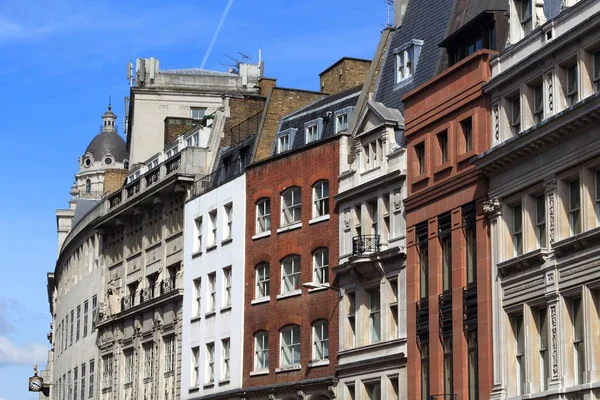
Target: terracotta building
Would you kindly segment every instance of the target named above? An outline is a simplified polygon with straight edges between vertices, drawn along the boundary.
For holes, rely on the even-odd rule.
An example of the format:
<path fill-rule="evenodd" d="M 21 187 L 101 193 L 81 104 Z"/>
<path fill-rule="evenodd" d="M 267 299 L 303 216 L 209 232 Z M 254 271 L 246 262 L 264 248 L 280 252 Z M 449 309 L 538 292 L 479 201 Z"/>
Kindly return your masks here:
<path fill-rule="evenodd" d="M 482 202 L 486 200 L 486 179 L 469 161 L 490 147 L 491 140 L 490 101 L 483 91 L 483 85 L 491 77 L 489 61 L 495 53 L 496 43 L 503 43 L 506 23 L 503 13 L 498 11 L 502 4 L 496 4 L 493 10 L 482 10 L 480 4 L 468 4 L 462 23 L 440 44 L 447 49 L 446 61 L 449 66 L 435 77 L 403 96 L 407 154 L 408 196 L 405 201 L 407 233 L 407 331 L 408 365 L 409 399 L 483 399 L 489 397 L 492 385 L 491 307 L 488 226 L 482 210 Z"/>
<path fill-rule="evenodd" d="M 357 67 L 363 79 L 370 66 L 365 60 L 343 59 L 321 75 L 322 87 L 333 95 L 315 93 L 313 102 L 286 115 L 278 123 L 276 132 L 266 131 L 269 125 L 265 124 L 257 143 L 255 162 L 247 168 L 246 205 L 246 252 L 243 385 L 246 397 L 283 399 L 291 395 L 301 398 L 328 399 L 335 397 L 336 388 L 335 367 L 337 363 L 338 335 L 338 292 L 330 289 L 333 276 L 329 267 L 338 264 L 338 221 L 335 202 L 332 195 L 338 192 L 339 158 L 339 133 L 347 129 L 353 108 L 358 100 L 361 87 L 348 88 L 355 80 L 336 80 L 329 73 L 344 77 Z M 278 104 L 267 104 L 267 114 L 277 112 L 269 108 L 282 105 L 272 94 L 269 98 Z"/>

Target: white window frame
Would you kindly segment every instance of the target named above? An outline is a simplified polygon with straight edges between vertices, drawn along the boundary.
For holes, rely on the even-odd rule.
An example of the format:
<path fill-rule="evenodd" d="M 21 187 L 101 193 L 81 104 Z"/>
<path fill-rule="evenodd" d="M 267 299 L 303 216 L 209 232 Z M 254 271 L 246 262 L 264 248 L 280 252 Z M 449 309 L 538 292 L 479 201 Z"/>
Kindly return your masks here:
<path fill-rule="evenodd" d="M 203 231 L 202 233 L 203 223 L 203 218 L 204 217 L 200 216 L 194 220 L 195 224 L 195 232 L 196 234 L 194 250 L 196 253 L 202 251 L 202 237 Z"/>
<path fill-rule="evenodd" d="M 329 265 L 328 248 L 324 247 L 315 250 L 313 254 L 313 282 L 314 282 L 320 285 L 329 285 Z"/>
<path fill-rule="evenodd" d="M 341 113 L 337 115 L 336 116 L 336 123 L 335 132 L 337 133 L 347 131 L 349 126 L 349 113 Z"/>
<path fill-rule="evenodd" d="M 257 201 L 256 208 L 256 234 L 267 232 L 269 232 L 271 227 L 270 219 L 271 215 L 271 207 L 269 198 L 262 198 Z"/>
<path fill-rule="evenodd" d="M 258 331 L 254 336 L 254 371 L 268 370 L 269 358 L 269 341 L 268 332 L 264 331 Z"/>
<path fill-rule="evenodd" d="M 175 373 L 176 353 L 176 344 L 175 335 L 174 334 L 163 337 L 164 349 L 164 374 Z"/>
<path fill-rule="evenodd" d="M 369 337 L 370 343 L 378 343 L 382 341 L 381 301 L 381 295 L 380 288 L 376 287 L 368 290 L 369 294 Z M 376 307 L 374 307 L 375 303 L 374 298 L 374 293 L 377 293 L 377 300 Z"/>
<path fill-rule="evenodd" d="M 221 340 L 221 380 L 226 380 L 230 379 L 230 338 L 226 338 Z"/>
<path fill-rule="evenodd" d="M 569 227 L 570 235 L 573 236 L 582 232 L 581 224 L 582 224 L 581 217 L 581 181 L 579 177 L 575 177 L 577 178 L 569 180 L 567 184 L 568 194 L 568 213 Z M 576 181 L 578 184 L 578 195 L 579 199 L 577 207 L 574 208 L 571 188 L 571 184 Z M 578 224 L 579 229 L 575 229 Z"/>
<path fill-rule="evenodd" d="M 131 348 L 124 350 L 124 383 L 125 385 L 132 384 L 133 382 L 133 352 L 134 352 L 132 348 Z"/>
<path fill-rule="evenodd" d="M 260 263 L 256 268 L 256 287 L 255 298 L 257 299 L 268 298 L 270 295 L 270 269 L 268 263 Z"/>
<path fill-rule="evenodd" d="M 228 307 L 232 305 L 232 295 L 231 291 L 232 287 L 232 266 L 227 267 L 223 268 L 223 307 Z"/>
<path fill-rule="evenodd" d="M 326 180 L 320 180 L 313 185 L 313 219 L 329 215 L 329 182 Z"/>
<path fill-rule="evenodd" d="M 206 115 L 207 108 L 205 107 L 190 107 L 190 118 L 192 119 L 199 120 L 203 119 Z"/>
<path fill-rule="evenodd" d="M 283 227 L 295 224 L 301 222 L 301 197 L 302 195 L 301 188 L 297 186 L 294 186 L 287 189 L 281 193 L 281 226 Z"/>
<path fill-rule="evenodd" d="M 214 312 L 216 309 L 216 272 L 215 272 L 208 274 L 208 278 L 209 282 L 208 287 L 209 292 L 209 296 L 208 301 L 209 301 L 208 310 L 210 312 Z"/>
<path fill-rule="evenodd" d="M 144 369 L 143 374 L 144 380 L 152 379 L 153 375 L 154 359 L 154 342 L 148 342 L 143 344 L 144 362 Z"/>
<path fill-rule="evenodd" d="M 305 127 L 305 143 L 308 144 L 319 140 L 320 138 L 320 134 L 317 123 L 315 122 Z"/>
<path fill-rule="evenodd" d="M 200 384 L 200 349 L 199 347 L 195 347 L 193 348 L 192 349 L 192 373 L 193 375 L 191 381 L 192 382 L 194 387 L 198 387 Z"/>
<path fill-rule="evenodd" d="M 413 75 L 414 55 L 414 46 L 409 46 L 409 47 L 396 53 L 396 82 L 398 83 L 409 78 Z"/>
<path fill-rule="evenodd" d="M 280 332 L 280 367 L 291 367 L 300 365 L 301 344 L 300 339 L 300 326 L 296 325 L 290 325 L 283 328 Z M 298 358 L 294 357 L 297 355 Z"/>
<path fill-rule="evenodd" d="M 312 327 L 313 339 L 313 344 L 312 361 L 322 361 L 328 359 L 329 351 L 328 323 L 326 319 L 316 320 Z"/>
<path fill-rule="evenodd" d="M 202 303 L 201 299 L 202 297 L 201 290 L 202 292 L 201 278 L 198 278 L 193 280 L 194 286 L 194 295 L 193 314 L 193 318 L 199 317 L 201 315 L 202 307 L 201 308 Z"/>
<path fill-rule="evenodd" d="M 113 354 L 102 357 L 102 362 L 102 388 L 107 389 L 112 387 L 113 362 Z"/>
<path fill-rule="evenodd" d="M 291 135 L 289 134 L 283 134 L 277 137 L 277 153 L 280 153 L 291 150 Z"/>
<path fill-rule="evenodd" d="M 285 294 L 292 293 L 297 290 L 300 290 L 301 286 L 300 284 L 301 270 L 301 261 L 300 256 L 296 255 L 291 255 L 284 258 L 281 263 L 281 274 L 282 278 L 281 285 L 281 295 Z"/>
<path fill-rule="evenodd" d="M 218 213 L 216 209 L 209 211 L 210 229 L 210 242 L 209 246 L 214 246 L 217 244 L 218 226 Z"/>
<path fill-rule="evenodd" d="M 225 217 L 224 219 L 225 224 L 224 225 L 225 231 L 224 235 L 223 240 L 232 239 L 233 232 L 232 228 L 233 220 L 233 203 L 229 203 L 224 206 L 224 213 Z"/>
<path fill-rule="evenodd" d="M 206 374 L 205 381 L 208 385 L 214 383 L 215 379 L 215 373 L 214 367 L 215 359 L 214 355 L 215 349 L 215 343 L 211 342 L 206 344 Z"/>

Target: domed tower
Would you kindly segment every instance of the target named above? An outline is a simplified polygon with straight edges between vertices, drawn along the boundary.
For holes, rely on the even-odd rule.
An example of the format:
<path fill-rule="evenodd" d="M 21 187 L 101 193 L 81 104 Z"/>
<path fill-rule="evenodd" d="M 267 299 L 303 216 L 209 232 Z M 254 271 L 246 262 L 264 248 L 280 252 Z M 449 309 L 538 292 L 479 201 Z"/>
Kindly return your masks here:
<path fill-rule="evenodd" d="M 101 131 L 98 135 L 95 136 L 88 146 L 83 156 L 79 158 L 79 169 L 76 175 L 77 198 L 99 199 L 108 190 L 115 190 L 115 188 L 107 188 L 105 184 L 108 175 L 114 175 L 120 178 L 124 176 L 123 170 L 129 169 L 128 161 L 129 155 L 127 151 L 125 142 L 117 132 L 115 124 L 117 117 L 112 111 L 111 104 L 109 100 L 108 110 L 102 116 L 103 121 Z M 111 173 L 119 171 L 116 175 Z"/>

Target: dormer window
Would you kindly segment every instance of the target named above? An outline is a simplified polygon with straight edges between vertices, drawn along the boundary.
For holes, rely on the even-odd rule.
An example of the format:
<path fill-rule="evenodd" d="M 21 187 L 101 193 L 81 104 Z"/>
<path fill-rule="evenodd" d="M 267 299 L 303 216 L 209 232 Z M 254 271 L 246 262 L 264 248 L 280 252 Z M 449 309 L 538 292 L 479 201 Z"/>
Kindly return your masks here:
<path fill-rule="evenodd" d="M 417 65 L 421 47 L 422 47 L 424 41 L 416 40 L 412 40 L 412 41 L 394 50 L 395 55 L 396 71 L 396 84 L 409 78 L 413 75 Z"/>
<path fill-rule="evenodd" d="M 290 137 L 291 136 L 286 134 L 286 135 L 279 136 L 277 145 L 278 147 L 278 153 L 279 153 L 290 150 L 291 148 Z"/>
<path fill-rule="evenodd" d="M 308 144 L 316 141 L 322 139 L 323 125 L 323 120 L 324 119 L 320 118 L 309 122 L 304 125 L 305 133 L 305 143 Z"/>
<path fill-rule="evenodd" d="M 274 154 L 279 154 L 291 150 L 293 146 L 295 134 L 298 129 L 292 128 L 287 129 L 277 133 L 276 142 L 275 140 L 273 151 Z"/>
<path fill-rule="evenodd" d="M 353 109 L 353 107 L 348 107 L 341 110 L 335 111 L 335 133 L 343 132 L 348 130 L 349 124 Z"/>

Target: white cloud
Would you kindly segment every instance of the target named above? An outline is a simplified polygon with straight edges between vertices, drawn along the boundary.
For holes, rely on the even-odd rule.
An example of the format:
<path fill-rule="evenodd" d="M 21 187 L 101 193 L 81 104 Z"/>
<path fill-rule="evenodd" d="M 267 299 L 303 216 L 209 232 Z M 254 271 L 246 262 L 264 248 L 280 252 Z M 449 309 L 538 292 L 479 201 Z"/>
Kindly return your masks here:
<path fill-rule="evenodd" d="M 0 336 L 0 367 L 8 365 L 29 365 L 46 363 L 47 359 L 48 346 L 38 342 L 34 342 L 28 343 L 23 346 L 19 346 L 15 344 L 8 338 L 4 336 Z"/>

